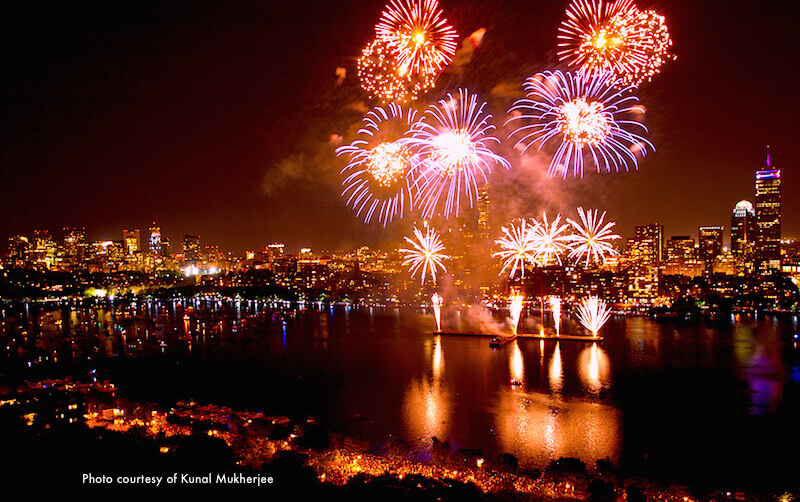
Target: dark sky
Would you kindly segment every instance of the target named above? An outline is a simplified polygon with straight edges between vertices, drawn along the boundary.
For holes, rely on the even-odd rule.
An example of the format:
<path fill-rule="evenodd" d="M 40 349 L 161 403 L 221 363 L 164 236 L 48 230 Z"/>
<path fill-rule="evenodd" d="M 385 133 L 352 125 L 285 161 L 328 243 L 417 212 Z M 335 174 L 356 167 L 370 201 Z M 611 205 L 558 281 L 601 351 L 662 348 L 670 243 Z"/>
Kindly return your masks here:
<path fill-rule="evenodd" d="M 396 239 L 409 229 L 407 220 L 385 228 L 362 224 L 339 196 L 338 160 L 327 142 L 332 133 L 348 137 L 370 103 L 358 88 L 354 60 L 371 38 L 385 2 L 348 0 L 338 2 L 216 1 L 124 1 L 101 4 L 25 2 L 4 12 L 0 50 L 0 166 L 2 170 L 0 239 L 45 227 L 59 237 L 62 226 L 86 226 L 88 239 L 121 239 L 122 228 L 146 228 L 155 220 L 176 245 L 184 234 L 200 234 L 203 243 L 238 252 L 283 240 L 291 253 L 301 246 L 332 249 Z M 800 212 L 794 195 L 800 187 L 798 68 L 800 64 L 800 6 L 796 1 L 662 0 L 636 4 L 665 15 L 677 57 L 637 93 L 647 112 L 645 122 L 656 150 L 641 161 L 637 172 L 587 175 L 581 180 L 543 180 L 522 167 L 518 156 L 509 155 L 513 168 L 491 180 L 501 218 L 536 215 L 543 209 L 575 218 L 575 206 L 605 209 L 621 235 L 631 236 L 634 226 L 658 221 L 668 235 L 689 234 L 696 238 L 698 225 L 728 225 L 736 201 L 753 198 L 755 170 L 763 165 L 766 145 L 771 145 L 772 164 L 783 170 L 783 236 L 800 238 Z M 556 68 L 557 30 L 568 2 L 547 0 L 442 2 L 441 6 L 462 39 L 479 28 L 487 28 L 484 40 L 462 72 L 445 74 L 430 99 L 463 85 L 490 101 L 502 137 L 505 102 L 491 92 L 499 84 L 518 85 L 533 72 Z M 336 67 L 347 68 L 345 81 L 337 84 Z"/>

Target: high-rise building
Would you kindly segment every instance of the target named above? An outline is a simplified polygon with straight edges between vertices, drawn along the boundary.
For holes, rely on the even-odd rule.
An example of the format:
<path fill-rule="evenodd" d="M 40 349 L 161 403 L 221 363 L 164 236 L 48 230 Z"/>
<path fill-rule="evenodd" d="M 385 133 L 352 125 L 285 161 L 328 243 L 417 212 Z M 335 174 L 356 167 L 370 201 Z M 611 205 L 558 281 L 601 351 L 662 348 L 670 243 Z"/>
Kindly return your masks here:
<path fill-rule="evenodd" d="M 691 277 L 695 277 L 701 275 L 704 268 L 704 264 L 698 257 L 694 239 L 689 236 L 672 236 L 667 242 L 666 249 L 666 253 L 663 272 L 666 275 L 681 275 Z"/>
<path fill-rule="evenodd" d="M 201 260 L 201 255 L 200 236 L 190 235 L 184 235 L 183 246 L 184 262 L 195 262 Z"/>
<path fill-rule="evenodd" d="M 628 264 L 629 297 L 634 301 L 639 302 L 649 303 L 657 296 L 658 288 L 658 278 L 659 266 L 662 261 L 663 245 L 663 226 L 657 223 L 644 226 L 636 226 L 634 238 L 628 240 L 627 260 Z"/>
<path fill-rule="evenodd" d="M 154 258 L 157 259 L 161 257 L 162 251 L 162 244 L 161 231 L 159 226 L 156 226 L 154 222 L 150 229 L 150 235 L 148 243 L 149 245 L 149 251 Z"/>
<path fill-rule="evenodd" d="M 6 257 L 6 264 L 11 268 L 26 268 L 30 263 L 30 257 L 29 255 L 31 248 L 29 240 L 26 236 L 17 235 L 8 239 L 8 251 Z"/>
<path fill-rule="evenodd" d="M 123 229 L 123 238 L 125 249 L 126 254 L 131 255 L 135 254 L 141 250 L 140 237 L 140 229 L 137 228 L 131 231 L 127 229 Z"/>
<path fill-rule="evenodd" d="M 72 269 L 81 268 L 83 264 L 86 253 L 85 227 L 65 227 L 62 229 L 64 235 L 63 244 L 64 254 L 62 263 L 68 268 Z"/>
<path fill-rule="evenodd" d="M 647 264 L 658 265 L 663 261 L 663 248 L 664 244 L 663 231 L 663 226 L 657 223 L 653 223 L 645 226 L 636 226 L 634 238 L 637 242 L 637 246 L 646 251 L 647 258 L 651 263 Z"/>
<path fill-rule="evenodd" d="M 754 207 L 752 203 L 746 200 L 742 200 L 735 205 L 731 220 L 731 248 L 736 264 L 736 270 L 739 275 L 746 275 L 754 272 L 754 254 L 756 242 L 757 230 Z"/>
<path fill-rule="evenodd" d="M 34 266 L 41 269 L 51 269 L 55 263 L 57 247 L 48 230 L 34 230 L 34 234 L 31 251 L 31 260 Z"/>
<path fill-rule="evenodd" d="M 723 242 L 724 226 L 701 226 L 699 229 L 699 237 L 698 241 L 699 247 L 699 258 L 705 263 L 705 272 L 712 272 L 716 258 L 723 252 Z"/>
<path fill-rule="evenodd" d="M 767 274 L 779 271 L 780 267 L 781 211 L 781 171 L 771 166 L 768 146 L 765 168 L 756 172 L 755 214 L 758 231 L 755 253 L 756 257 L 756 267 L 759 273 Z"/>

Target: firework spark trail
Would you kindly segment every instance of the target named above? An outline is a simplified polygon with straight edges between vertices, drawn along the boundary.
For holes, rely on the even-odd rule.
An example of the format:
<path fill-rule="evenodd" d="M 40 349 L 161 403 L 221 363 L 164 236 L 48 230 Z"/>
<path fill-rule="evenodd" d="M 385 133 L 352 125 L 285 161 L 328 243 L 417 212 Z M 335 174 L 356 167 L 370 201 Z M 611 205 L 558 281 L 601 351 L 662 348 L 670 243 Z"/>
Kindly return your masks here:
<path fill-rule="evenodd" d="M 644 114 L 643 108 L 637 105 L 638 100 L 631 92 L 633 88 L 616 86 L 611 74 L 601 74 L 588 79 L 559 71 L 552 72 L 546 71 L 528 79 L 524 86 L 527 97 L 515 102 L 509 112 L 512 116 L 505 122 L 523 121 L 509 136 L 521 135 L 514 148 L 524 153 L 532 145 L 538 143 L 537 151 L 552 139 L 561 139 L 549 166 L 548 176 L 553 177 L 559 173 L 564 179 L 571 168 L 575 177 L 582 177 L 584 172 L 584 156 L 589 153 L 598 172 L 624 169 L 628 171 L 629 163 L 638 168 L 637 154 L 645 155 L 648 147 L 655 150 L 652 144 L 641 136 L 625 129 L 635 127 L 648 131 L 640 122 L 625 117 L 631 114 Z"/>
<path fill-rule="evenodd" d="M 619 239 L 620 235 L 612 234 L 611 230 L 616 222 L 603 223 L 606 213 L 604 212 L 598 217 L 599 210 L 589 210 L 584 212 L 582 207 L 577 208 L 582 224 L 567 218 L 567 222 L 572 226 L 575 232 L 570 238 L 573 246 L 568 258 L 574 259 L 578 262 L 585 258 L 585 266 L 589 267 L 593 259 L 596 264 L 601 264 L 608 255 L 616 255 L 619 253 L 609 241 Z"/>
<path fill-rule="evenodd" d="M 441 295 L 437 292 L 432 295 L 431 301 L 434 312 L 437 329 L 437 332 L 441 332 L 441 308 L 443 304 L 443 299 Z"/>
<path fill-rule="evenodd" d="M 493 142 L 499 143 L 498 139 L 487 134 L 495 127 L 489 122 L 492 114 L 484 113 L 485 102 L 478 105 L 477 96 L 464 89 L 460 89 L 456 98 L 448 93 L 448 98 L 428 107 L 421 120 L 414 125 L 404 143 L 413 149 L 417 161 L 413 165 L 413 187 L 419 194 L 415 198 L 425 217 L 433 216 L 444 197 L 445 201 L 443 211 L 445 216 L 460 214 L 462 194 L 466 194 L 471 208 L 476 199 L 479 185 L 485 184 L 494 165 L 501 165 L 507 169 L 511 167 L 507 160 L 490 149 L 489 144 Z"/>
<path fill-rule="evenodd" d="M 502 230 L 505 235 L 494 242 L 501 247 L 501 251 L 496 252 L 491 256 L 500 258 L 504 264 L 500 272 L 501 276 L 507 269 L 511 269 L 509 277 L 513 278 L 518 268 L 521 270 L 521 274 L 524 278 L 525 267 L 525 263 L 528 262 L 535 266 L 536 262 L 534 257 L 535 247 L 535 242 L 533 238 L 533 233 L 535 226 L 529 226 L 525 220 L 522 220 L 519 226 L 511 225 L 510 228 L 502 227 Z"/>
<path fill-rule="evenodd" d="M 435 75 L 452 60 L 456 50 L 457 33 L 448 23 L 439 9 L 437 0 L 391 0 L 376 27 L 377 38 L 384 41 L 393 54 L 400 75 Z"/>
<path fill-rule="evenodd" d="M 600 0 L 576 0 L 566 9 L 567 18 L 559 29 L 559 59 L 567 62 L 569 66 L 577 66 L 581 75 L 587 77 L 603 73 L 611 73 L 624 85 L 637 85 L 659 72 L 664 62 L 675 57 L 669 53 L 672 44 L 664 18 L 653 11 L 641 11 L 633 5 L 633 0 L 604 1 Z"/>
<path fill-rule="evenodd" d="M 349 162 L 341 172 L 344 176 L 342 196 L 347 197 L 347 204 L 352 206 L 360 218 L 363 213 L 365 223 L 369 223 L 377 211 L 377 220 L 384 226 L 397 215 L 402 217 L 405 210 L 410 210 L 412 205 L 412 196 L 408 176 L 413 158 L 411 152 L 400 140 L 416 120 L 416 112 L 412 109 L 406 109 L 392 102 L 385 108 L 378 107 L 370 111 L 363 119 L 364 125 L 357 133 L 358 138 L 348 145 L 344 145 L 336 149 L 336 156 L 345 154 L 349 156 Z"/>
<path fill-rule="evenodd" d="M 551 308 L 557 337 L 560 333 L 561 307 L 561 301 L 559 297 L 554 296 L 550 297 L 549 301 Z"/>
<path fill-rule="evenodd" d="M 568 243 L 570 238 L 565 232 L 569 226 L 568 224 L 559 225 L 562 216 L 558 215 L 552 222 L 548 222 L 547 215 L 543 212 L 543 219 L 541 223 L 537 223 L 532 232 L 532 237 L 534 248 L 534 257 L 538 263 L 546 267 L 550 262 L 555 261 L 560 265 L 562 264 L 561 256 L 569 247 Z"/>
<path fill-rule="evenodd" d="M 445 249 L 437 233 L 429 227 L 424 235 L 419 229 L 414 228 L 415 241 L 405 236 L 405 240 L 413 246 L 413 249 L 398 249 L 404 256 L 404 265 L 410 265 L 410 269 L 413 279 L 417 272 L 421 270 L 421 283 L 424 284 L 426 276 L 430 271 L 431 278 L 434 283 L 436 282 L 436 272 L 438 268 L 442 268 L 442 272 L 446 272 L 446 268 L 442 262 L 450 257 L 441 253 Z"/>
<path fill-rule="evenodd" d="M 594 296 L 591 296 L 582 300 L 578 308 L 578 314 L 579 320 L 584 327 L 592 333 L 592 336 L 596 338 L 599 330 L 605 323 L 610 316 L 610 311 L 608 310 L 606 302 Z"/>
<path fill-rule="evenodd" d="M 512 334 L 516 335 L 518 327 L 520 315 L 522 310 L 524 297 L 521 295 L 514 296 L 510 305 L 510 318 L 511 322 Z"/>

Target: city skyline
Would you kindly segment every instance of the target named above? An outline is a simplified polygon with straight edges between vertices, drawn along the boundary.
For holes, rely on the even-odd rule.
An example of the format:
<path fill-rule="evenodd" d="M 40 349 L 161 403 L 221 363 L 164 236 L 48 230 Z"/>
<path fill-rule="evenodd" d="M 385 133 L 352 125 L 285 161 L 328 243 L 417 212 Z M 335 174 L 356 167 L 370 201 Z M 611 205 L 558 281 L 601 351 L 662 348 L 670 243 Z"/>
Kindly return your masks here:
<path fill-rule="evenodd" d="M 331 135 L 347 136 L 370 103 L 353 83 L 356 59 L 384 5 L 378 1 L 333 7 L 312 2 L 273 9 L 249 1 L 223 7 L 212 3 L 122 4 L 97 12 L 82 5 L 34 14 L 30 7 L 16 6 L 15 26 L 7 26 L 4 58 L 9 69 L 0 82 L 2 119 L 0 158 L 6 178 L 1 194 L 8 217 L 0 224 L 3 239 L 39 229 L 85 226 L 88 240 L 119 240 L 121 228 L 144 228 L 154 220 L 172 240 L 189 233 L 237 254 L 279 240 L 289 248 L 342 249 L 362 244 L 375 246 L 407 236 L 410 220 L 387 226 L 364 225 L 340 197 L 339 163 L 326 142 Z M 502 210 L 509 218 L 584 207 L 605 210 L 623 238 L 633 236 L 633 227 L 659 222 L 667 235 L 696 235 L 700 226 L 724 225 L 727 244 L 731 209 L 739 200 L 753 200 L 753 174 L 764 167 L 765 148 L 771 144 L 772 164 L 783 171 L 784 194 L 797 192 L 800 180 L 792 173 L 799 157 L 793 148 L 792 120 L 800 111 L 797 97 L 791 92 L 792 70 L 798 61 L 799 8 L 786 0 L 767 3 L 667 1 L 657 6 L 669 25 L 677 58 L 638 93 L 655 151 L 642 158 L 637 172 L 589 174 L 582 180 L 545 179 L 522 158 L 508 155 L 512 168 L 491 181 L 509 204 Z M 441 3 L 459 34 L 459 42 L 480 28 L 486 29 L 482 42 L 460 73 L 450 72 L 431 96 L 464 84 L 485 97 L 521 91 L 521 77 L 558 66 L 555 56 L 556 33 L 567 1 L 544 6 L 502 1 L 492 5 Z M 784 198 L 782 236 L 800 237 L 797 202 Z M 502 122 L 503 106 L 497 106 L 495 124 Z M 347 70 L 340 86 L 337 67 Z M 751 36 L 739 37 L 743 22 Z"/>

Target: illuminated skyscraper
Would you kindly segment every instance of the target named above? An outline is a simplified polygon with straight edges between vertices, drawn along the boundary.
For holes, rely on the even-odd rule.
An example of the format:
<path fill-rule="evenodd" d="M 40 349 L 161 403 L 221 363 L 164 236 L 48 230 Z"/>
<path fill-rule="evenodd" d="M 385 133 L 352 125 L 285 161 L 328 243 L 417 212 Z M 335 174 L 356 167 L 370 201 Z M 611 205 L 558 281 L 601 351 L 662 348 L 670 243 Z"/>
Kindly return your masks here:
<path fill-rule="evenodd" d="M 664 270 L 664 275 L 682 275 L 690 277 L 695 277 L 701 275 L 704 267 L 703 262 L 697 258 L 697 251 L 694 239 L 689 236 L 672 236 L 667 243 Z"/>
<path fill-rule="evenodd" d="M 63 263 L 67 268 L 74 269 L 81 268 L 85 257 L 86 250 L 85 227 L 64 227 L 63 232 L 64 236 L 63 243 L 64 254 L 63 259 Z"/>
<path fill-rule="evenodd" d="M 756 242 L 757 230 L 754 207 L 752 203 L 746 200 L 742 200 L 735 205 L 731 220 L 731 250 L 735 258 L 737 271 L 738 275 L 745 275 L 753 272 L 754 268 L 754 254 Z"/>
<path fill-rule="evenodd" d="M 723 251 L 723 239 L 724 227 L 720 226 L 701 226 L 699 229 L 699 258 L 705 263 L 705 272 L 712 272 L 715 260 Z"/>
<path fill-rule="evenodd" d="M 629 261 L 628 273 L 629 289 L 629 296 L 633 301 L 648 303 L 654 299 L 657 294 L 659 266 L 662 260 L 663 246 L 663 226 L 657 223 L 644 226 L 636 226 L 634 238 L 628 240 L 627 256 Z"/>
<path fill-rule="evenodd" d="M 149 251 L 155 259 L 161 258 L 162 249 L 161 240 L 161 234 L 160 227 L 155 225 L 154 222 L 150 229 L 149 246 Z"/>
<path fill-rule="evenodd" d="M 755 214 L 758 231 L 755 253 L 756 257 L 756 267 L 759 273 L 767 274 L 779 271 L 780 267 L 781 211 L 781 171 L 771 166 L 768 146 L 765 168 L 756 172 Z"/>
<path fill-rule="evenodd" d="M 137 228 L 132 231 L 126 230 L 128 229 L 123 229 L 123 238 L 125 249 L 126 254 L 131 255 L 135 254 L 141 250 L 140 239 L 140 229 Z"/>
<path fill-rule="evenodd" d="M 200 236 L 190 235 L 184 235 L 183 246 L 184 262 L 195 262 L 201 260 L 201 255 Z"/>
<path fill-rule="evenodd" d="M 634 240 L 637 241 L 638 245 L 644 252 L 643 258 L 647 261 L 648 266 L 654 265 L 657 266 L 662 262 L 663 244 L 663 226 L 657 223 L 653 223 L 645 226 L 636 226 Z"/>

